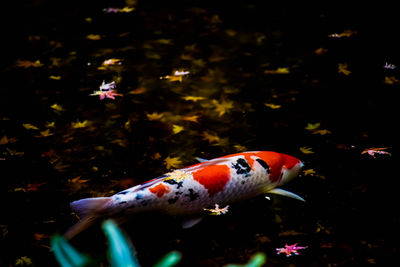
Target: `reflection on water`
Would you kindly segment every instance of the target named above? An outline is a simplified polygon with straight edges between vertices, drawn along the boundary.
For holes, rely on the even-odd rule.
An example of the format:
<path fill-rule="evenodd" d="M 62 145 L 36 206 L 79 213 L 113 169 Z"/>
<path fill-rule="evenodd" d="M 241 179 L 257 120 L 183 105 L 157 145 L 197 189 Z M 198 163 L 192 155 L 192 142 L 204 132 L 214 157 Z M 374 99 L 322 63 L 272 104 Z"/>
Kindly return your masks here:
<path fill-rule="evenodd" d="M 384 208 L 394 203 L 393 174 L 391 170 L 392 125 L 389 92 L 399 84 L 398 62 L 388 41 L 383 41 L 386 47 L 372 46 L 370 41 L 380 37 L 364 25 L 365 20 L 352 10 L 316 7 L 292 8 L 274 5 L 265 10 L 258 1 L 226 5 L 222 2 L 196 1 L 177 4 L 153 1 L 99 2 L 89 5 L 66 2 L 53 5 L 51 1 L 35 1 L 9 9 L 18 26 L 7 28 L 9 52 L 3 58 L 0 106 L 0 155 L 3 216 L 0 220 L 2 257 L 1 265 L 30 263 L 39 266 L 56 264 L 48 245 L 51 235 L 63 232 L 76 221 L 69 208 L 69 202 L 80 198 L 109 195 L 173 169 L 193 164 L 196 157 L 211 158 L 248 150 L 272 150 L 290 154 L 305 161 L 303 177 L 284 187 L 305 197 L 306 204 L 275 196 L 269 201 L 262 197 L 232 206 L 227 214 L 208 218 L 194 229 L 182 230 L 175 219 L 147 213 L 134 218 L 123 226 L 136 246 L 140 262 L 146 267 L 170 250 L 182 251 L 182 266 L 221 266 L 228 263 L 245 262 L 258 250 L 267 254 L 267 265 L 381 264 L 400 250 L 394 239 L 399 215 Z M 78 248 L 104 261 L 105 242 L 98 225 L 73 241 Z M 308 247 L 290 258 L 276 254 L 276 248 L 282 248 L 287 243 Z"/>

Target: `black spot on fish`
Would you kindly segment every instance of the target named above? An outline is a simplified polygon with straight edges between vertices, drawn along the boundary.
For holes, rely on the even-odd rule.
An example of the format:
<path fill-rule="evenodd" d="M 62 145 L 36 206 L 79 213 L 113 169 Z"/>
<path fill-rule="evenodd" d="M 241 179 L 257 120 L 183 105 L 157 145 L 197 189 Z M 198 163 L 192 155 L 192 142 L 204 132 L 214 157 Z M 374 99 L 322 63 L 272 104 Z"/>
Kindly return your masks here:
<path fill-rule="evenodd" d="M 178 191 L 174 194 L 176 195 L 180 195 L 184 193 L 179 191 Z"/>
<path fill-rule="evenodd" d="M 121 205 L 127 203 L 127 201 L 122 201 L 117 204 Z"/>
<path fill-rule="evenodd" d="M 142 198 L 143 196 L 143 195 L 139 193 L 137 194 L 135 199 L 138 200 Z"/>
<path fill-rule="evenodd" d="M 124 195 L 129 193 L 131 191 L 128 190 L 124 190 L 126 191 L 122 191 L 118 193 L 116 194 L 118 195 Z"/>
<path fill-rule="evenodd" d="M 196 200 L 199 196 L 199 194 L 195 192 L 194 191 L 191 187 L 189 190 L 189 194 L 185 194 L 186 197 L 187 195 L 190 199 L 190 201 L 192 201 Z"/>
<path fill-rule="evenodd" d="M 175 181 L 177 180 L 169 179 L 171 180 L 166 180 L 163 182 L 173 185 L 177 185 L 177 189 L 178 189 L 183 186 L 183 181 L 177 182 Z"/>
<path fill-rule="evenodd" d="M 266 170 L 268 174 L 270 173 L 270 169 L 267 163 L 261 159 L 256 159 L 257 162 Z"/>
<path fill-rule="evenodd" d="M 248 164 L 245 159 L 244 159 L 241 158 L 236 161 L 236 164 L 232 163 L 232 167 L 236 169 L 236 173 L 239 174 L 248 174 L 251 170 L 250 166 Z"/>
<path fill-rule="evenodd" d="M 168 199 L 168 203 L 170 204 L 174 204 L 179 198 L 177 195 L 175 198 Z"/>
<path fill-rule="evenodd" d="M 245 181 L 242 181 L 241 184 L 245 184 Z"/>

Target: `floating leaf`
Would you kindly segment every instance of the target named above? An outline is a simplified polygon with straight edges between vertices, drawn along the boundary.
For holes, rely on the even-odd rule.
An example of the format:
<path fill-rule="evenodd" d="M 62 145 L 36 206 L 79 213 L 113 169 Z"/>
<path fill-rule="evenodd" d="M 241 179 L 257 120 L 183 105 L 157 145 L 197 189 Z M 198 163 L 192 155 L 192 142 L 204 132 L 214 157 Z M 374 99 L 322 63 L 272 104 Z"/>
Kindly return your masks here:
<path fill-rule="evenodd" d="M 264 105 L 272 109 L 277 109 L 281 108 L 281 105 L 278 105 L 270 103 L 264 103 Z"/>
<path fill-rule="evenodd" d="M 49 78 L 49 79 L 56 80 L 61 80 L 61 76 L 50 75 Z"/>
<path fill-rule="evenodd" d="M 100 40 L 101 38 L 101 36 L 97 34 L 90 34 L 86 36 L 87 39 L 92 40 Z"/>
<path fill-rule="evenodd" d="M 9 143 L 13 143 L 18 141 L 18 139 L 14 137 L 12 138 L 8 138 L 8 137 L 4 135 L 0 140 L 0 145 L 4 145 Z"/>
<path fill-rule="evenodd" d="M 312 148 L 304 147 L 300 147 L 300 151 L 305 154 L 313 154 L 314 152 L 313 153 Z"/>
<path fill-rule="evenodd" d="M 198 118 L 201 116 L 197 115 L 192 115 L 194 116 L 186 116 L 182 117 L 182 120 L 193 122 L 198 123 Z"/>
<path fill-rule="evenodd" d="M 79 128 L 84 128 L 88 126 L 89 122 L 89 121 L 85 120 L 85 121 L 80 122 L 82 121 L 73 122 L 71 123 L 71 127 L 76 129 Z"/>
<path fill-rule="evenodd" d="M 182 164 L 182 162 L 179 157 L 172 157 L 168 156 L 164 161 L 164 166 L 165 164 L 167 169 L 175 168 L 179 168 Z"/>
<path fill-rule="evenodd" d="M 312 124 L 313 123 L 308 123 L 306 127 L 305 128 L 306 130 L 313 131 L 319 128 L 320 127 L 320 123 L 316 123 Z"/>
<path fill-rule="evenodd" d="M 303 174 L 306 176 L 309 175 L 310 176 L 314 176 L 316 173 L 314 169 L 306 169 L 308 170 L 303 170 Z"/>
<path fill-rule="evenodd" d="M 157 120 L 161 120 L 164 116 L 166 114 L 162 113 L 153 112 L 152 114 L 146 114 L 148 120 L 152 121 Z"/>
<path fill-rule="evenodd" d="M 51 108 L 57 111 L 63 111 L 63 110 L 62 106 L 57 104 L 54 104 L 50 106 Z"/>
<path fill-rule="evenodd" d="M 385 150 L 390 149 L 390 147 L 384 147 L 382 148 L 369 148 L 362 151 L 361 154 L 367 154 L 373 157 L 374 158 L 375 158 L 375 154 L 385 154 L 389 156 L 391 156 L 391 153 L 384 151 Z"/>
<path fill-rule="evenodd" d="M 357 31 L 346 29 L 348 30 L 345 30 L 341 33 L 338 34 L 338 33 L 329 34 L 328 37 L 334 38 L 351 37 L 351 36 L 356 34 L 357 32 Z"/>
<path fill-rule="evenodd" d="M 203 139 L 204 140 L 209 141 L 207 142 L 212 143 L 216 142 L 216 143 L 220 142 L 221 138 L 216 135 L 211 134 L 205 131 L 205 132 L 202 133 Z"/>
<path fill-rule="evenodd" d="M 220 102 L 214 99 L 213 98 L 212 103 L 215 107 L 215 111 L 218 112 L 219 117 L 220 117 L 226 113 L 228 113 L 231 108 L 232 110 L 234 102 L 231 101 L 223 100 Z"/>
<path fill-rule="evenodd" d="M 265 69 L 264 74 L 288 74 L 290 73 L 289 68 L 278 68 L 274 70 L 266 70 Z"/>
<path fill-rule="evenodd" d="M 320 130 L 316 130 L 311 133 L 313 134 L 317 134 L 324 135 L 329 134 L 332 132 L 326 129 L 318 129 Z"/>
<path fill-rule="evenodd" d="M 399 83 L 399 81 L 396 77 L 392 76 L 388 77 L 386 76 L 384 80 L 384 83 L 390 85 L 394 84 L 395 83 Z"/>
<path fill-rule="evenodd" d="M 21 258 L 17 259 L 15 265 L 20 265 L 24 266 L 27 265 L 32 265 L 32 261 L 29 257 L 23 256 Z"/>
<path fill-rule="evenodd" d="M 190 101 L 197 102 L 197 101 L 206 99 L 205 97 L 199 96 L 185 96 L 181 98 L 185 99 L 183 100 Z"/>
<path fill-rule="evenodd" d="M 30 130 L 30 129 L 39 130 L 39 128 L 31 124 L 25 123 L 27 124 L 22 124 L 25 129 Z"/>
<path fill-rule="evenodd" d="M 54 133 L 50 133 L 50 129 L 47 129 L 43 131 L 40 131 L 40 135 L 38 136 L 35 137 L 46 137 L 54 135 Z"/>
<path fill-rule="evenodd" d="M 173 125 L 173 129 L 172 129 L 174 134 L 177 134 L 184 130 L 184 127 L 182 126 L 177 125 Z"/>
<path fill-rule="evenodd" d="M 339 63 L 338 66 L 338 73 L 341 73 L 347 76 L 347 75 L 351 74 L 351 71 L 348 70 L 348 64 L 346 63 Z"/>
<path fill-rule="evenodd" d="M 16 62 L 16 66 L 19 67 L 27 68 L 32 67 L 40 67 L 44 65 L 38 60 L 37 60 L 33 62 L 34 61 L 24 60 L 17 60 Z"/>

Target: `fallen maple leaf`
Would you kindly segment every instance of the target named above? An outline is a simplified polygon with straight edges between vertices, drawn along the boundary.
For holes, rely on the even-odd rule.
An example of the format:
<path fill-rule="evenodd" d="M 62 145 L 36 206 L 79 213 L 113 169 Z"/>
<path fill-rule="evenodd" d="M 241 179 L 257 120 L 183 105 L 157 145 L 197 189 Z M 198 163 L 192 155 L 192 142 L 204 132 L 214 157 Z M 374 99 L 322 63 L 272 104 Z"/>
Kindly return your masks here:
<path fill-rule="evenodd" d="M 44 65 L 38 60 L 37 60 L 33 62 L 34 61 L 24 60 L 17 60 L 16 62 L 16 66 L 19 67 L 27 68 L 32 67 L 40 67 Z"/>
<path fill-rule="evenodd" d="M 234 102 L 231 101 L 223 100 L 220 102 L 214 99 L 213 98 L 212 103 L 215 107 L 215 111 L 218 112 L 219 117 L 220 117 L 226 113 L 228 113 L 231 108 L 232 110 Z"/>
<path fill-rule="evenodd" d="M 31 124 L 25 123 L 27 124 L 22 124 L 25 129 L 30 130 L 30 129 L 39 130 L 39 128 Z"/>
<path fill-rule="evenodd" d="M 17 142 L 19 140 L 15 137 L 9 138 L 8 137 L 4 135 L 0 140 L 0 145 L 4 145 L 5 144 Z"/>
<path fill-rule="evenodd" d="M 51 108 L 57 111 L 62 111 L 63 110 L 62 106 L 57 104 L 54 104 L 50 106 Z"/>
<path fill-rule="evenodd" d="M 61 80 L 61 76 L 50 75 L 49 78 L 49 79 L 56 80 Z"/>
<path fill-rule="evenodd" d="M 306 127 L 305 128 L 306 130 L 313 131 L 319 128 L 320 127 L 320 123 L 316 123 L 312 124 L 313 123 L 308 123 Z"/>
<path fill-rule="evenodd" d="M 92 40 L 100 40 L 101 38 L 101 36 L 97 34 L 90 34 L 86 36 L 87 39 Z"/>
<path fill-rule="evenodd" d="M 384 80 L 384 83 L 387 84 L 391 85 L 395 83 L 398 83 L 399 81 L 396 77 L 392 76 L 388 77 L 387 75 Z"/>
<path fill-rule="evenodd" d="M 374 158 L 375 158 L 375 154 L 385 154 L 389 156 L 391 156 L 391 153 L 384 151 L 385 150 L 390 149 L 390 147 L 384 147 L 382 148 L 369 148 L 362 151 L 361 154 L 367 154 L 373 157 Z"/>
<path fill-rule="evenodd" d="M 198 123 L 198 118 L 201 116 L 197 115 L 192 115 L 194 116 L 186 116 L 182 117 L 182 120 L 193 122 Z"/>
<path fill-rule="evenodd" d="M 338 33 L 329 34 L 328 37 L 334 38 L 351 37 L 351 36 L 356 34 L 357 32 L 357 31 L 346 29 L 348 30 L 345 30 L 341 33 L 338 34 Z"/>
<path fill-rule="evenodd" d="M 160 113 L 154 112 L 150 114 L 146 114 L 148 120 L 152 121 L 157 120 L 161 120 L 164 116 L 166 114 L 162 113 Z"/>
<path fill-rule="evenodd" d="M 272 109 L 277 109 L 281 108 L 281 105 L 278 105 L 270 103 L 264 103 L 264 105 Z"/>
<path fill-rule="evenodd" d="M 183 131 L 184 129 L 184 127 L 182 126 L 177 125 L 173 125 L 173 129 L 172 129 L 174 134 L 177 134 Z"/>
<path fill-rule="evenodd" d="M 81 122 L 80 121 L 74 122 L 71 123 L 72 128 L 84 128 L 88 126 L 89 122 L 89 121 L 86 120 Z"/>
<path fill-rule="evenodd" d="M 179 157 L 172 157 L 168 156 L 164 161 L 164 166 L 165 164 L 167 169 L 174 168 L 179 168 L 182 164 L 182 162 Z"/>
<path fill-rule="evenodd" d="M 316 153 L 312 151 L 312 148 L 305 147 L 301 147 L 299 148 L 302 153 L 307 154 L 311 154 Z"/>
<path fill-rule="evenodd" d="M 209 142 L 210 143 L 216 142 L 217 144 L 220 140 L 220 137 L 219 137 L 216 135 L 211 134 L 205 131 L 202 133 L 203 139 L 204 140 L 205 140 Z"/>
<path fill-rule="evenodd" d="M 15 265 L 32 265 L 32 261 L 29 257 L 25 256 L 22 256 L 22 257 L 16 260 Z"/>
<path fill-rule="evenodd" d="M 347 75 L 351 74 L 351 71 L 346 68 L 348 68 L 348 64 L 346 63 L 339 63 L 338 66 L 338 73 L 341 73 L 347 76 Z"/>
<path fill-rule="evenodd" d="M 275 70 L 266 70 L 265 69 L 264 74 L 288 74 L 290 73 L 289 68 L 278 68 Z"/>
<path fill-rule="evenodd" d="M 329 134 L 332 132 L 326 129 L 319 129 L 321 130 L 316 130 L 311 133 L 313 134 L 317 134 L 324 135 Z"/>
<path fill-rule="evenodd" d="M 197 101 L 206 99 L 205 97 L 199 96 L 185 96 L 181 98 L 185 99 L 183 100 L 190 101 L 197 102 Z"/>
<path fill-rule="evenodd" d="M 51 136 L 55 133 L 50 133 L 50 129 L 45 129 L 47 130 L 41 131 L 39 136 L 35 136 L 38 137 L 46 137 Z"/>

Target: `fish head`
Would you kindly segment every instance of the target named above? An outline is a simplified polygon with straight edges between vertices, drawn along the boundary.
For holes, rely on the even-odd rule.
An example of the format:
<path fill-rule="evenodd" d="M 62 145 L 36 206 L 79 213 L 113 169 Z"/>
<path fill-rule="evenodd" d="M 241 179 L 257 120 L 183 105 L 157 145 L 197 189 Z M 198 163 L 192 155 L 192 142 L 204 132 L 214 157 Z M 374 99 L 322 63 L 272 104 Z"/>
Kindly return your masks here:
<path fill-rule="evenodd" d="M 284 154 L 281 154 L 282 158 L 281 177 L 280 175 L 279 183 L 280 185 L 285 184 L 292 180 L 300 174 L 301 170 L 304 165 L 303 162 L 296 158 L 292 156 Z"/>

